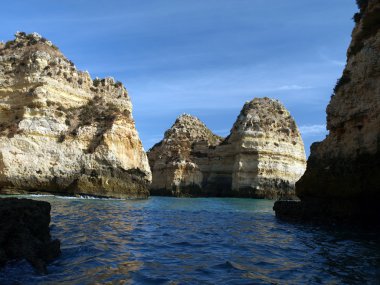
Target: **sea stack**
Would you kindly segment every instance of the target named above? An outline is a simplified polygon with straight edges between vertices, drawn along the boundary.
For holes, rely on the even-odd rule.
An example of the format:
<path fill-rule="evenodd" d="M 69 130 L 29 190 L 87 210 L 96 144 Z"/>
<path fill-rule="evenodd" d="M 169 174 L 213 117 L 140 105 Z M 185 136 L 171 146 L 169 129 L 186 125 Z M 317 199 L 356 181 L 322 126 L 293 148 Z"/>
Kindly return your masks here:
<path fill-rule="evenodd" d="M 214 147 L 221 142 L 222 138 L 214 134 L 197 118 L 188 114 L 183 114 L 177 118 L 172 127 L 165 132 L 164 139 L 152 147 L 148 153 L 149 162 L 152 170 L 152 174 L 151 195 L 182 196 L 202 196 L 206 195 L 202 190 L 204 181 L 207 180 L 207 176 L 210 166 L 208 155 L 209 149 Z"/>
<path fill-rule="evenodd" d="M 88 73 L 77 70 L 73 63 L 69 60 L 49 41 L 35 33 L 29 34 L 18 32 L 14 40 L 0 45 L 0 193 L 14 193 L 37 191 L 67 194 L 80 194 L 113 197 L 144 198 L 148 196 L 148 185 L 151 180 L 151 174 L 147 158 L 136 130 L 132 114 L 132 104 L 124 86 L 110 78 L 92 80 Z"/>
<path fill-rule="evenodd" d="M 213 183 L 217 183 L 219 170 L 225 165 L 232 167 L 232 189 L 233 196 L 263 198 L 294 198 L 295 183 L 304 173 L 306 165 L 306 159 L 303 141 L 296 124 L 289 112 L 279 101 L 267 98 L 257 98 L 245 104 L 232 128 L 230 133 L 219 150 L 223 159 L 219 162 L 215 162 L 214 171 L 216 175 L 211 178 Z"/>
<path fill-rule="evenodd" d="M 277 216 L 285 218 L 305 220 L 331 220 L 351 223 L 357 220 L 363 223 L 380 222 L 380 212 L 378 208 L 378 203 L 380 196 L 380 28 L 380 2 L 376 0 L 358 1 L 360 12 L 353 16 L 356 24 L 352 34 L 352 40 L 347 52 L 347 62 L 342 77 L 338 80 L 332 97 L 327 109 L 327 126 L 329 133 L 324 141 L 312 144 L 311 153 L 307 163 L 307 169 L 304 175 L 296 185 L 296 193 L 301 200 L 300 203 L 277 202 L 274 207 Z"/>
<path fill-rule="evenodd" d="M 265 198 L 295 198 L 294 184 L 301 176 L 305 170 L 306 161 L 303 142 L 295 122 L 289 113 L 279 101 L 266 98 L 257 98 L 245 104 L 232 129 L 229 136 L 223 140 L 215 135 L 201 122 L 197 119 L 188 115 L 179 117 L 174 125 L 165 134 L 164 139 L 153 147 L 148 153 L 149 160 L 152 168 L 153 176 L 151 191 L 152 195 L 197 196 L 238 197 Z"/>

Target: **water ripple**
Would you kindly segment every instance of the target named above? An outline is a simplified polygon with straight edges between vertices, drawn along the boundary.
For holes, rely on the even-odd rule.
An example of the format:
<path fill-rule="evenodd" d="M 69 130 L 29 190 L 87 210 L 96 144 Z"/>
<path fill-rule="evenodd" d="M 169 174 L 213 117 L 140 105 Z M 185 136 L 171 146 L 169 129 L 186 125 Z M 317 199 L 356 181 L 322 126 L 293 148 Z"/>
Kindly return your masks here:
<path fill-rule="evenodd" d="M 68 199 L 50 196 L 39 196 L 32 198 L 49 201 L 52 205 L 52 235 L 62 241 L 62 255 L 49 266 L 49 275 L 43 276 L 37 275 L 26 261 L 9 263 L 0 273 L 0 284 L 180 284 L 361 284 L 377 284 L 380 276 L 380 254 L 379 237 L 374 233 L 362 233 L 358 232 L 320 229 L 312 226 L 294 225 L 275 220 L 272 209 L 273 201 L 246 199 L 183 199 L 156 197 L 146 200 Z"/>

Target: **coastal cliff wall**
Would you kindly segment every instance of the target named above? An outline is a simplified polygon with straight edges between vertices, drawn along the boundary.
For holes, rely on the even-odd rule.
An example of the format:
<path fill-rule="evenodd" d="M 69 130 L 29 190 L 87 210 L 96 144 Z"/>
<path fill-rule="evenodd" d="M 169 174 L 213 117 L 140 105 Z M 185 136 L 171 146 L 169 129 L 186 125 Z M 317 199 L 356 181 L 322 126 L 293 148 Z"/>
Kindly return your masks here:
<path fill-rule="evenodd" d="M 278 203 L 276 213 L 280 216 L 306 215 L 310 218 L 307 212 L 314 211 L 315 216 L 322 216 L 339 217 L 339 219 L 349 219 L 364 216 L 373 218 L 380 216 L 376 204 L 380 196 L 380 34 L 380 1 L 376 0 L 358 1 L 360 11 L 354 17 L 356 24 L 352 33 L 352 40 L 347 52 L 347 62 L 342 76 L 337 83 L 327 109 L 327 126 L 329 133 L 325 140 L 313 144 L 305 173 L 296 185 L 296 194 L 300 197 L 303 204 L 297 204 L 287 207 L 285 203 Z M 301 212 L 293 211 L 290 207 L 303 207 Z"/>
<path fill-rule="evenodd" d="M 132 104 L 124 86 L 110 78 L 92 80 L 88 72 L 79 71 L 51 42 L 36 34 L 27 34 L 18 32 L 14 40 L 0 45 L 0 193 L 13 193 L 23 191 L 38 191 L 118 197 L 147 197 L 151 174 L 147 158 L 136 130 L 132 114 Z"/>
<path fill-rule="evenodd" d="M 306 161 L 303 142 L 294 120 L 284 106 L 276 100 L 272 100 L 268 98 L 257 98 L 245 104 L 227 138 L 223 139 L 216 136 L 197 118 L 187 115 L 179 117 L 174 125 L 166 132 L 163 140 L 157 144 L 147 153 L 153 173 L 153 181 L 151 187 L 151 194 L 183 196 L 220 196 L 270 198 L 294 198 L 294 184 L 304 172 Z"/>

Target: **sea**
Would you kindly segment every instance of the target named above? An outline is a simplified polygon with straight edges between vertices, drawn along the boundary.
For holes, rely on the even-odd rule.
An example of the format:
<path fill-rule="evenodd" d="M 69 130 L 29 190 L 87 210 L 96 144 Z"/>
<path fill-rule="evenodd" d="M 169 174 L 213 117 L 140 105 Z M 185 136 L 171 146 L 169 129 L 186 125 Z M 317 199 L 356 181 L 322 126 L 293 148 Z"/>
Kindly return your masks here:
<path fill-rule="evenodd" d="M 8 263 L 0 272 L 0 284 L 268 284 L 380 284 L 380 246 L 379 233 L 352 228 L 342 228 L 332 225 L 325 227 L 311 225 L 287 223 L 276 218 L 272 209 L 274 201 L 268 200 L 223 198 L 186 198 L 154 197 L 144 200 L 97 199 L 86 197 L 65 197 L 45 195 L 30 195 L 25 197 L 49 202 L 52 206 L 51 235 L 61 241 L 61 256 L 48 265 L 48 275 L 40 275 L 25 261 L 16 261 Z"/>

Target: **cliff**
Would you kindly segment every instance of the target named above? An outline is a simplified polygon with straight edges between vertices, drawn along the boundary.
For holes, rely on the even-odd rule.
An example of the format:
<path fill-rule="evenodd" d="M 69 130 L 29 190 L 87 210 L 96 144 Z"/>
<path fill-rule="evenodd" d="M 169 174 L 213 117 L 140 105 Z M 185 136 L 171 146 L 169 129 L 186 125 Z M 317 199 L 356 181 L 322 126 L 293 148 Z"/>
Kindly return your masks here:
<path fill-rule="evenodd" d="M 302 203 L 287 207 L 285 203 L 275 205 L 276 215 L 281 216 L 299 216 L 298 218 L 314 219 L 308 214 L 312 211 L 314 218 L 325 218 L 349 221 L 355 219 L 379 219 L 379 212 L 375 203 L 380 197 L 380 69 L 380 2 L 375 0 L 358 1 L 360 12 L 354 15 L 354 19 L 356 23 L 352 33 L 352 40 L 347 53 L 347 62 L 342 77 L 338 80 L 332 97 L 327 109 L 327 126 L 329 133 L 324 141 L 312 144 L 311 153 L 307 163 L 307 169 L 304 175 L 296 185 L 296 193 L 301 199 Z M 303 208 L 299 212 L 288 207 Z"/>
<path fill-rule="evenodd" d="M 207 157 L 208 150 L 221 142 L 221 138 L 215 135 L 197 118 L 187 114 L 180 115 L 171 128 L 165 132 L 164 139 L 152 147 L 148 152 L 149 161 L 152 171 L 152 183 L 150 189 L 151 195 L 196 196 L 202 196 L 202 183 L 209 167 L 209 160 Z"/>
<path fill-rule="evenodd" d="M 258 98 L 246 103 L 232 128 L 229 136 L 223 140 L 213 135 L 207 127 L 197 119 L 189 116 L 179 118 L 169 131 L 165 133 L 164 139 L 153 147 L 148 153 L 149 160 L 152 168 L 153 180 L 151 187 L 151 194 L 171 195 L 252 197 L 257 198 L 294 198 L 294 184 L 304 172 L 306 161 L 303 142 L 293 118 L 280 102 L 266 98 Z"/>
<path fill-rule="evenodd" d="M 110 78 L 92 80 L 88 72 L 79 71 L 51 42 L 36 34 L 27 34 L 18 32 L 14 40 L 0 46 L 0 193 L 15 193 L 25 191 L 37 191 L 117 197 L 147 197 L 151 175 L 147 158 L 136 130 L 132 114 L 132 104 L 124 86 Z"/>
<path fill-rule="evenodd" d="M 7 261 L 26 258 L 32 264 L 39 273 L 46 273 L 46 266 L 48 262 L 57 257 L 60 253 L 60 244 L 59 240 L 51 240 L 49 227 L 50 221 L 50 212 L 51 208 L 50 204 L 46 202 L 27 199 L 5 198 L 7 199 L 0 199 L 0 266 L 4 266 Z"/>
<path fill-rule="evenodd" d="M 228 165 L 232 166 L 232 191 L 238 194 L 236 196 L 263 198 L 290 198 L 294 197 L 294 191 L 295 183 L 305 171 L 306 161 L 304 145 L 296 124 L 294 120 L 286 109 L 279 101 L 266 98 L 257 98 L 245 104 L 232 128 L 229 137 L 225 140 L 222 163 L 218 163 L 222 168 L 222 165 Z M 233 163 L 230 162 L 233 157 Z"/>

